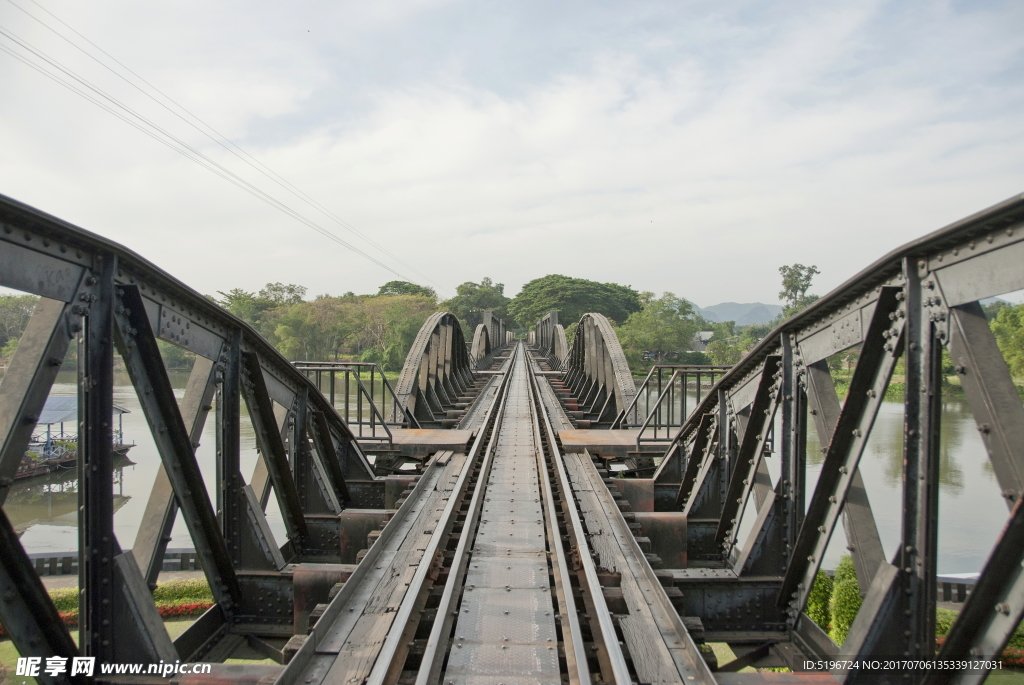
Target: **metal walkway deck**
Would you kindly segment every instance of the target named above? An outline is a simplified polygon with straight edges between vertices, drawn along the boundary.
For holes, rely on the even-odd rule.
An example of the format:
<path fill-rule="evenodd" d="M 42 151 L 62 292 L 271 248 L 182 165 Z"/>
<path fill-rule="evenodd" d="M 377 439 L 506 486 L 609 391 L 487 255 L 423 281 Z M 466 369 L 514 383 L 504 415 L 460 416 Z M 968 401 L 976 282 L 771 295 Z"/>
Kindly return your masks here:
<path fill-rule="evenodd" d="M 560 683 L 556 628 L 547 554 L 547 542 L 538 472 L 539 443 L 526 362 L 522 354 L 516 355 L 484 492 L 482 516 L 474 540 L 456 627 L 455 649 L 450 655 L 444 678 L 445 683 Z"/>

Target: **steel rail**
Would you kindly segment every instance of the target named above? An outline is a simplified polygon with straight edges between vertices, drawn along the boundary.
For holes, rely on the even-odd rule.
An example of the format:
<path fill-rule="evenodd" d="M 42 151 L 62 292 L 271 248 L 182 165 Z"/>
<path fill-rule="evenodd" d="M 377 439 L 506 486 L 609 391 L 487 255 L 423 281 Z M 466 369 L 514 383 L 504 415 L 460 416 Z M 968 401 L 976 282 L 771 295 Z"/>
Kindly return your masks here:
<path fill-rule="evenodd" d="M 690 676 L 682 672 L 678 673 L 683 680 L 697 679 L 706 685 L 714 685 L 715 679 L 680 617 L 667 595 L 662 589 L 662 585 L 639 545 L 634 534 L 629 529 L 612 501 L 609 490 L 598 473 L 588 452 L 579 459 L 586 476 L 590 481 L 592 488 L 609 514 L 607 520 L 619 542 L 627 548 L 635 563 L 640 566 L 642 576 L 650 587 L 655 588 L 653 600 L 648 602 L 653 614 L 656 610 L 667 625 L 658 625 L 659 631 L 664 636 L 669 627 L 682 639 L 681 647 L 688 657 L 694 675 Z"/>
<path fill-rule="evenodd" d="M 428 471 L 421 476 L 413 491 L 385 527 L 377 541 L 370 549 L 355 571 L 329 605 L 302 647 L 295 655 L 276 684 L 283 685 L 299 682 L 302 674 L 315 655 L 318 647 L 332 630 L 335 622 L 343 615 L 342 610 L 347 601 L 357 592 L 360 584 L 380 554 L 385 544 L 393 535 L 410 511 L 416 506 L 417 496 L 429 482 L 427 476 L 438 466 L 435 459 L 427 465 Z M 475 438 L 460 476 L 460 481 L 448 503 L 462 499 L 455 494 L 462 487 L 464 475 L 472 472 L 474 463 L 486 441 L 489 426 L 496 420 L 498 404 L 503 395 L 499 392 L 489 406 L 481 429 Z M 430 565 L 433 555 L 428 556 L 425 552 L 415 578 L 419 578 L 421 585 L 425 574 L 420 575 L 419 570 Z M 406 598 L 416 594 L 411 583 Z M 389 635 L 396 630 L 394 626 L 400 620 L 397 615 Z M 444 528 L 439 522 L 434 535 Z"/>
<path fill-rule="evenodd" d="M 530 367 L 528 373 L 530 390 L 529 403 L 534 420 L 534 434 L 538 446 L 537 457 L 542 499 L 548 524 L 548 546 L 554 553 L 555 576 L 557 580 L 556 588 L 568 623 L 569 640 L 565 635 L 565 624 L 562 625 L 562 643 L 565 649 L 565 660 L 570 670 L 569 683 L 586 683 L 590 681 L 590 673 L 580 625 L 580 616 L 573 597 L 569 568 L 558 527 L 558 513 L 555 509 L 555 498 L 551 488 L 551 480 L 548 476 L 549 471 L 548 458 L 544 451 L 541 426 L 546 428 L 549 450 L 552 444 L 552 435 L 542 403 L 536 374 L 537 360 L 529 357 Z M 575 668 L 575 680 L 570 672 Z"/>
<path fill-rule="evenodd" d="M 543 449 L 541 431 L 543 425 L 549 448 L 554 455 L 553 431 L 541 401 L 537 377 L 534 372 L 539 370 L 535 359 L 529 358 L 531 368 L 529 375 L 531 389 L 530 398 L 532 410 L 536 418 L 533 424 L 538 451 L 537 458 L 543 502 L 548 525 L 549 547 L 554 556 L 556 587 L 568 624 L 562 623 L 562 636 L 571 683 L 590 683 L 590 674 L 583 642 L 578 613 L 572 590 L 570 571 L 561 539 L 554 496 L 549 477 L 548 458 Z M 593 596 L 595 588 L 591 587 L 589 590 Z M 602 594 L 601 588 L 597 586 L 596 591 Z M 567 628 L 570 637 L 565 636 Z"/>
<path fill-rule="evenodd" d="M 331 398 L 334 399 L 334 373 L 345 373 L 346 404 L 348 400 L 349 376 L 354 374 L 371 403 L 377 403 L 372 387 L 376 377 L 374 371 L 378 370 L 381 383 L 381 407 L 385 407 L 388 403 L 387 398 L 389 392 L 391 396 L 391 413 L 396 416 L 405 415 L 405 421 L 384 421 L 389 425 L 402 426 L 407 421 L 410 428 L 419 428 L 419 421 L 409 412 L 401 408 L 394 390 L 384 372 L 377 363 L 369 362 L 302 361 L 294 361 L 293 366 L 306 373 L 313 372 L 318 374 L 317 379 L 319 384 L 319 374 L 326 372 L 331 373 Z M 371 389 L 367 392 L 361 382 L 362 369 L 368 369 L 371 383 Z"/>
<path fill-rule="evenodd" d="M 694 407 L 699 405 L 701 399 L 700 392 L 702 386 L 701 375 L 706 373 L 711 379 L 711 386 L 715 376 L 725 374 L 732 366 L 714 365 L 655 365 L 649 371 L 644 380 L 638 388 L 634 397 L 618 419 L 612 424 L 611 429 L 618 429 L 639 425 L 635 423 L 626 423 L 631 412 L 633 413 L 635 420 L 639 420 L 639 398 L 643 395 L 649 400 L 651 392 L 650 386 L 656 373 L 664 369 L 672 369 L 673 373 L 668 383 L 672 383 L 677 376 L 682 372 L 685 384 L 688 375 L 693 374 L 697 376 L 696 386 L 697 400 Z M 663 390 L 654 406 L 657 408 L 660 404 L 664 395 Z M 655 410 L 651 409 L 646 417 L 648 422 Z"/>
<path fill-rule="evenodd" d="M 432 565 L 435 555 L 441 544 L 449 538 L 452 525 L 465 495 L 465 489 L 473 472 L 480 448 L 488 431 L 493 436 L 501 426 L 507 394 L 506 390 L 511 373 L 506 373 L 503 385 L 494 399 L 501 401 L 497 412 L 489 416 L 490 432 L 486 428 L 479 433 L 452 494 L 425 549 L 423 556 L 400 606 L 384 644 L 366 681 L 366 685 L 383 685 L 391 673 L 402 665 L 393 663 L 402 641 L 405 630 Z M 487 473 L 493 456 L 495 441 L 490 439 L 484 455 L 480 473 L 475 486 L 472 501 L 477 503 L 478 510 L 481 493 L 485 487 Z M 460 546 L 469 536 L 461 535 Z M 514 364 L 514 354 L 506 364 Z"/>
<path fill-rule="evenodd" d="M 589 552 L 589 547 L 569 480 L 562 462 L 562 456 L 557 446 L 557 440 L 549 421 L 545 421 L 545 427 L 558 481 L 558 486 L 563 496 L 563 508 L 568 516 L 568 526 L 570 537 L 575 545 L 583 574 L 581 581 L 586 583 L 595 610 L 598 626 L 612 673 L 608 674 L 620 685 L 629 685 L 632 681 L 627 663 L 617 636 L 616 630 L 602 590 L 593 559 Z"/>
<path fill-rule="evenodd" d="M 305 668 L 309 666 L 316 654 L 318 648 L 332 632 L 334 625 L 343 614 L 342 609 L 357 591 L 361 583 L 373 567 L 386 544 L 395 534 L 401 523 L 418 504 L 418 500 L 427 483 L 432 481 L 430 477 L 439 466 L 437 460 L 431 460 L 410 494 L 381 532 L 376 542 L 371 546 L 362 560 L 334 598 L 329 604 L 301 647 L 292 658 L 276 681 L 276 685 L 286 685 L 299 682 Z"/>
<path fill-rule="evenodd" d="M 447 651 L 445 647 L 452 628 L 452 619 L 459 592 L 463 583 L 469 559 L 469 548 L 475 538 L 475 530 L 483 503 L 486 484 L 497 443 L 496 437 L 501 426 L 508 397 L 508 389 L 516 356 L 522 351 L 517 347 L 503 365 L 504 377 L 492 403 L 498 405 L 490 433 L 493 438 L 488 444 L 481 466 L 481 471 L 471 498 L 467 515 L 437 610 L 436 617 L 428 638 L 417 679 L 416 685 L 438 682 L 441 667 Z"/>
<path fill-rule="evenodd" d="M 641 442 L 658 442 L 658 431 L 661 420 L 662 403 L 667 395 L 674 390 L 674 383 L 676 378 L 680 376 L 680 371 L 676 369 L 650 411 L 638 430 L 636 443 L 637 449 L 639 452 Z M 644 440 L 643 435 L 656 415 L 660 415 L 654 426 L 654 437 Z M 665 426 L 667 432 L 672 429 L 667 423 Z M 671 440 L 671 436 L 666 436 L 666 440 Z M 685 384 L 686 374 L 682 376 Z M 670 407 L 668 412 L 672 412 L 674 408 Z M 681 417 L 681 421 L 684 422 L 686 417 Z M 634 400 L 639 396 L 639 390 Z M 682 392 L 685 393 L 685 385 Z"/>

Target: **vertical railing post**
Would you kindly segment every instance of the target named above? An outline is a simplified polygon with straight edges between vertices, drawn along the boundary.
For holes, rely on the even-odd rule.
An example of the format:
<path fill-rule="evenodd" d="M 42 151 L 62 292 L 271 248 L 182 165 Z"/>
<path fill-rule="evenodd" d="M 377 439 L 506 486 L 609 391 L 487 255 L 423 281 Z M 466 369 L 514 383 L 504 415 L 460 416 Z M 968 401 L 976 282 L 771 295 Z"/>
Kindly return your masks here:
<path fill-rule="evenodd" d="M 225 346 L 220 361 L 221 371 L 216 404 L 216 451 L 217 461 L 216 484 L 216 511 L 227 547 L 232 552 L 232 562 L 238 569 L 242 562 L 242 532 L 247 516 L 242 490 L 240 457 L 241 365 L 241 330 L 235 330 Z"/>
<path fill-rule="evenodd" d="M 782 358 L 781 438 L 781 493 L 785 495 L 784 505 L 783 538 L 787 549 L 793 549 L 803 518 L 805 507 L 806 421 L 806 393 L 795 363 L 798 359 L 799 352 L 794 334 L 785 334 L 781 335 Z"/>
<path fill-rule="evenodd" d="M 115 594 L 119 589 L 116 579 L 114 556 L 120 552 L 114 533 L 112 481 L 113 477 L 113 339 L 114 275 L 116 271 L 116 257 L 110 253 L 95 256 L 91 277 L 87 277 L 86 284 L 92 287 L 92 300 L 85 318 L 85 329 L 79 341 L 79 420 L 78 443 L 79 508 L 79 598 L 80 651 L 102 662 L 115 661 L 116 650 L 110 638 L 113 633 Z"/>
<path fill-rule="evenodd" d="M 907 279 L 905 309 L 907 320 L 907 333 L 905 337 L 906 391 L 904 445 L 903 542 L 897 557 L 903 573 L 908 603 L 904 653 L 929 659 L 934 654 L 939 477 L 939 439 L 941 408 L 941 370 L 942 346 L 936 337 L 934 325 L 927 315 L 924 300 L 935 292 L 934 276 L 927 271 L 927 262 L 922 259 L 920 271 L 916 259 L 904 259 L 904 273 Z"/>
<path fill-rule="evenodd" d="M 363 393 L 357 393 L 356 402 L 356 421 L 359 427 L 359 437 L 364 437 L 363 432 L 363 413 L 362 409 Z M 361 380 L 360 375 L 360 371 L 356 370 L 357 380 L 357 388 L 359 383 Z"/>

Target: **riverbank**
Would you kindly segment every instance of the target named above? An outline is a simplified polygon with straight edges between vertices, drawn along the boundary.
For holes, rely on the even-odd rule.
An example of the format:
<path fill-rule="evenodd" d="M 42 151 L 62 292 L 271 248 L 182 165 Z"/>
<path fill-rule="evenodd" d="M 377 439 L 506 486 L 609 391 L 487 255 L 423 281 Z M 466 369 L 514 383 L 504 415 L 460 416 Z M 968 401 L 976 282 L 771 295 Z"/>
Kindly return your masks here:
<path fill-rule="evenodd" d="M 951 399 L 966 399 L 960 377 L 955 375 L 943 376 L 942 391 L 942 396 Z M 893 401 L 903 401 L 906 392 L 905 375 L 893 375 L 885 393 L 885 399 Z M 833 371 L 832 375 L 839 398 L 843 400 L 848 392 L 852 376 L 852 371 Z M 1024 379 L 1014 377 L 1013 381 L 1019 396 L 1024 400 Z"/>

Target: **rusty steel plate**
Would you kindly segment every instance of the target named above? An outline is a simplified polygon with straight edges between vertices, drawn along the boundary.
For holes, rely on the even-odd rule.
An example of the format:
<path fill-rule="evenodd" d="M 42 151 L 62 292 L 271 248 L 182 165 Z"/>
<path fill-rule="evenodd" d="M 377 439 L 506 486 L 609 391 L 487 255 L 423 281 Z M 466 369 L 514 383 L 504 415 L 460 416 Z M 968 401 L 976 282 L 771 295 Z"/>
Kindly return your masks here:
<path fill-rule="evenodd" d="M 492 517 L 504 514 L 511 516 L 518 516 L 524 519 L 535 519 L 543 517 L 541 505 L 532 498 L 521 498 L 515 501 L 505 500 L 498 500 L 494 502 L 485 502 L 481 515 L 483 520 L 488 520 Z"/>
<path fill-rule="evenodd" d="M 507 557 L 481 556 L 475 555 L 469 564 L 465 582 L 467 586 L 501 588 L 508 586 L 515 588 L 532 588 L 549 587 L 549 572 L 546 554 L 541 551 L 527 556 Z"/>
<path fill-rule="evenodd" d="M 526 552 L 541 551 L 546 548 L 545 535 L 545 526 L 535 520 L 497 520 L 490 520 L 486 523 L 481 523 L 474 543 L 473 550 L 476 555 L 516 552 Z"/>
<path fill-rule="evenodd" d="M 534 644 L 555 645 L 557 640 L 553 617 L 554 613 L 551 592 L 546 588 L 483 588 L 467 585 L 463 595 L 454 643 Z"/>
<path fill-rule="evenodd" d="M 471 643 L 452 648 L 443 682 L 451 685 L 490 683 L 526 683 L 546 685 L 561 685 L 557 648 L 553 646 L 537 645 L 517 645 L 475 644 Z"/>

